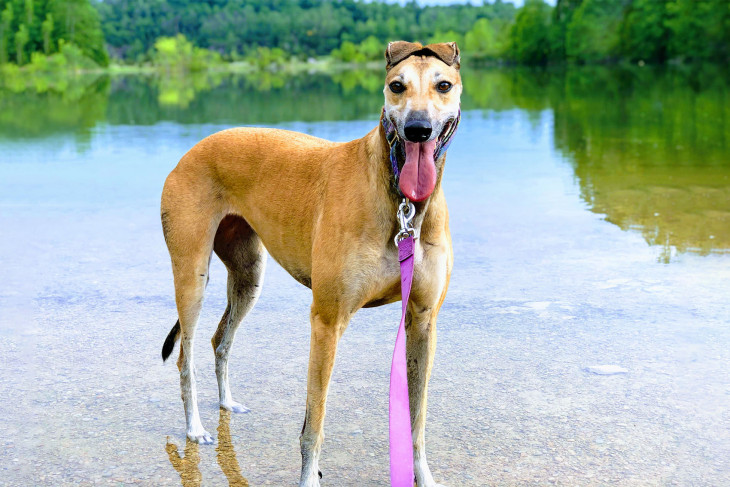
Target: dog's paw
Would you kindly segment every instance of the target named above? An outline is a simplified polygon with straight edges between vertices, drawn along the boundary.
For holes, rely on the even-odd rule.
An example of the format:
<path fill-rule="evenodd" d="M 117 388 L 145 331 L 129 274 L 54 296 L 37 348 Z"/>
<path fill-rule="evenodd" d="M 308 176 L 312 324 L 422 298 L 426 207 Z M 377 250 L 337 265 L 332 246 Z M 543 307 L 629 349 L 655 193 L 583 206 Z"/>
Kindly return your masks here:
<path fill-rule="evenodd" d="M 417 487 L 448 487 L 442 484 L 438 483 L 437 483 L 432 480 L 431 479 L 429 483 L 424 481 L 423 483 L 419 482 L 416 478 L 415 483 Z"/>
<path fill-rule="evenodd" d="M 246 408 L 246 407 L 239 403 L 234 401 L 220 403 L 220 408 L 230 411 L 234 413 L 249 413 L 250 409 Z"/>
<path fill-rule="evenodd" d="M 193 442 L 200 444 L 206 445 L 213 444 L 214 440 L 212 436 L 205 430 L 190 432 L 187 433 L 187 438 Z"/>
<path fill-rule="evenodd" d="M 316 470 L 318 474 L 314 475 L 303 476 L 300 481 L 299 487 L 320 487 L 320 483 L 319 481 L 322 477 L 321 471 Z"/>

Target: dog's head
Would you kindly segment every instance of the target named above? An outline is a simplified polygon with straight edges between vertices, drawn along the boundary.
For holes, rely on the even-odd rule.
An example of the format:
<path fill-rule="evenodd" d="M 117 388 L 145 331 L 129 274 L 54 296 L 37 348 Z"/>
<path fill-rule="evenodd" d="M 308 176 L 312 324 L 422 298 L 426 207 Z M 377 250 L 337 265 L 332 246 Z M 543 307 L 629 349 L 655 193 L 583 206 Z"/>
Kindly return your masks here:
<path fill-rule="evenodd" d="M 459 115 L 462 87 L 460 75 L 460 52 L 455 42 L 425 45 L 401 41 L 389 43 L 386 51 L 387 71 L 384 90 L 385 99 L 384 114 L 394 126 L 404 146 L 405 158 L 399 181 L 400 188 L 404 195 L 414 201 L 422 201 L 429 197 L 434 189 L 443 159 L 435 160 L 435 153 L 446 135 L 450 133 Z"/>

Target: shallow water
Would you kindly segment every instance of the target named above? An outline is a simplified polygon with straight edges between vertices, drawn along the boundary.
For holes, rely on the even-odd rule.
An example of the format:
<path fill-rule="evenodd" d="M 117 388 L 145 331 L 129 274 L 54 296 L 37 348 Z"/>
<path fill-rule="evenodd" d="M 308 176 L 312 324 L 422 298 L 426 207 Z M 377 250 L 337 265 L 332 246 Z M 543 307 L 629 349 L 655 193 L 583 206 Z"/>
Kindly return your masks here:
<path fill-rule="evenodd" d="M 730 280 L 730 100 L 722 72 L 705 67 L 697 72 L 596 69 L 562 73 L 466 72 L 463 122 L 449 152 L 444 184 L 450 207 L 456 266 L 439 322 L 439 343 L 430 387 L 427 450 L 435 479 L 449 486 L 518 485 L 724 485 L 730 483 L 730 318 L 726 297 Z M 225 306 L 225 269 L 214 259 L 196 346 L 199 398 L 203 423 L 218 440 L 215 447 L 186 444 L 177 368 L 159 359 L 160 345 L 176 318 L 170 266 L 159 223 L 159 195 L 164 178 L 184 152 L 204 136 L 234 124 L 264 124 L 298 130 L 338 141 L 363 136 L 377 121 L 381 99 L 376 75 L 359 79 L 265 80 L 270 86 L 244 79 L 169 80 L 132 78 L 90 80 L 61 94 L 0 91 L 0 367 L 1 484 L 10 485 L 296 485 L 300 463 L 298 440 L 306 394 L 309 292 L 270 261 L 261 299 L 240 328 L 230 361 L 233 393 L 251 412 L 229 418 L 219 411 L 210 337 Z M 341 342 L 330 393 L 322 462 L 323 486 L 387 485 L 387 376 L 399 309 L 397 304 L 358 312 Z M 603 375 L 590 372 L 602 364 L 622 367 L 626 373 Z"/>

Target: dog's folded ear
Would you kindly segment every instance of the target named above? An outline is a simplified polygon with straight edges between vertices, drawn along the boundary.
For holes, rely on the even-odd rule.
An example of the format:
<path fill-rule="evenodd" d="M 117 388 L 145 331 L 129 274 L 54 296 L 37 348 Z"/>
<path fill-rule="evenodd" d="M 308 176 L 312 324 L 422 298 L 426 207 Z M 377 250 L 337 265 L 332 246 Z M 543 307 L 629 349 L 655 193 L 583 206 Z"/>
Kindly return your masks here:
<path fill-rule="evenodd" d="M 433 52 L 435 56 L 449 66 L 455 66 L 458 70 L 460 67 L 460 52 L 456 42 L 444 43 L 430 44 L 424 47 L 424 50 L 429 50 Z"/>
<path fill-rule="evenodd" d="M 419 43 L 413 43 L 405 41 L 397 41 L 389 43 L 385 53 L 386 63 L 386 71 L 390 69 L 407 58 L 414 55 L 429 56 L 435 57 L 450 66 L 455 66 L 458 70 L 460 67 L 460 52 L 455 42 L 431 44 L 424 46 Z"/>
<path fill-rule="evenodd" d="M 419 43 L 415 43 L 404 41 L 395 41 L 388 44 L 385 54 L 387 64 L 386 65 L 386 70 L 390 69 L 405 59 L 423 48 L 423 45 Z"/>

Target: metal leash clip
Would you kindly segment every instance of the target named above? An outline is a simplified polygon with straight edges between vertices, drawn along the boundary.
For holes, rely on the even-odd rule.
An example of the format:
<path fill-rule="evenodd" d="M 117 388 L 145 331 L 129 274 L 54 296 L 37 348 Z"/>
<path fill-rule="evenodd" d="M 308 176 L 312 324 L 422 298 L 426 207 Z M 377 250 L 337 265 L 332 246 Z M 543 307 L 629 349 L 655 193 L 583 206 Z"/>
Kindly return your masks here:
<path fill-rule="evenodd" d="M 400 241 L 410 236 L 416 238 L 415 230 L 411 224 L 416 212 L 415 207 L 407 198 L 404 198 L 398 207 L 397 216 L 399 222 L 400 228 L 399 232 L 395 236 L 394 241 L 397 247 Z"/>

